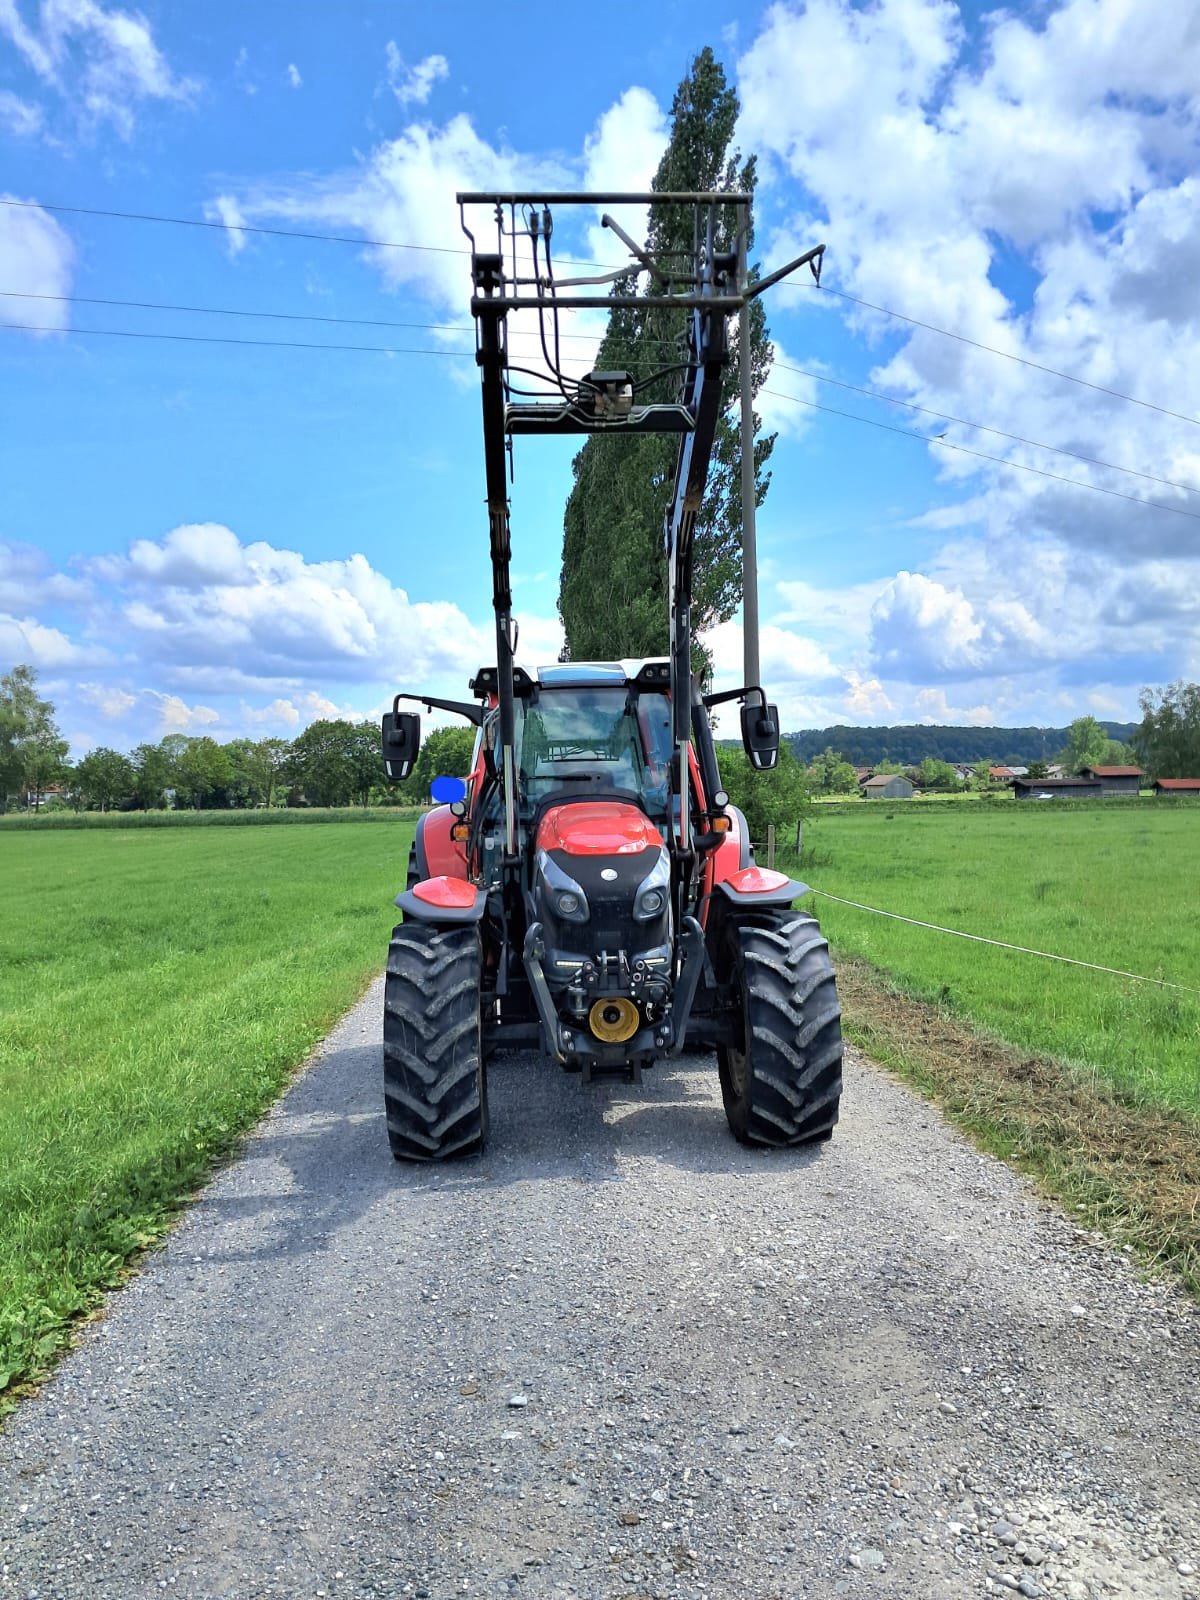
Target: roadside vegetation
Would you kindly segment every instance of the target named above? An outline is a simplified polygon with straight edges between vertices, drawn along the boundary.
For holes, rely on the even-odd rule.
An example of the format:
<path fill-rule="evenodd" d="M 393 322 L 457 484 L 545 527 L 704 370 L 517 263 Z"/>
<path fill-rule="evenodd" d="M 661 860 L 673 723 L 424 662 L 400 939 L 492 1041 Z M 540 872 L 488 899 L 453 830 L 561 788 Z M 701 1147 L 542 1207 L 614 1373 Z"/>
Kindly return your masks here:
<path fill-rule="evenodd" d="M 6 889 L 6 914 L 0 932 L 0 1391 L 36 1378 L 70 1337 L 71 1324 L 120 1279 L 130 1256 L 159 1236 L 175 1210 L 271 1102 L 294 1070 L 379 968 L 394 916 L 391 897 L 402 884 L 414 824 L 398 817 L 391 827 L 312 826 L 298 831 L 252 828 L 223 833 L 218 849 L 205 831 L 65 833 L 0 838 L 0 874 Z"/>
<path fill-rule="evenodd" d="M 1200 935 L 1188 886 L 1200 879 L 1200 807 L 1115 801 L 1071 807 L 1000 806 L 921 808 L 889 803 L 819 810 L 806 821 L 800 875 L 818 890 L 922 921 L 1187 986 L 1175 990 L 984 945 L 870 914 L 815 894 L 810 902 L 835 948 L 848 1035 L 927 1092 L 986 1147 L 1024 1167 L 1087 1219 L 1156 1260 L 1170 1260 L 1200 1293 L 1200 1070 Z"/>

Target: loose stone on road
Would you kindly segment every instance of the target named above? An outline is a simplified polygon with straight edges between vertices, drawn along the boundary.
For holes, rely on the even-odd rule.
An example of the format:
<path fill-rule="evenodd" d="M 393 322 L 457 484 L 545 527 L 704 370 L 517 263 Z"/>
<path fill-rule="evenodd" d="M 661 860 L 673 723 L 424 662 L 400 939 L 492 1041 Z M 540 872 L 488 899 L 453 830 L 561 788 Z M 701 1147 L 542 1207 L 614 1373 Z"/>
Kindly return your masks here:
<path fill-rule="evenodd" d="M 1200 1600 L 1200 1433 L 1196 1395 L 1200 1318 L 1171 1286 L 1139 1282 L 1128 1258 L 1097 1246 L 1011 1172 L 973 1150 L 919 1100 L 860 1058 L 850 1062 L 842 1122 L 830 1144 L 792 1153 L 747 1151 L 728 1136 L 712 1061 L 692 1057 L 647 1074 L 645 1084 L 586 1086 L 530 1056 L 502 1056 L 491 1068 L 492 1141 L 484 1158 L 437 1168 L 396 1166 L 387 1151 L 381 1105 L 377 984 L 253 1138 L 37 1397 L 23 1405 L 0 1438 L 0 1595 L 78 1597 L 449 1596 L 768 1598 L 994 1596 Z"/>

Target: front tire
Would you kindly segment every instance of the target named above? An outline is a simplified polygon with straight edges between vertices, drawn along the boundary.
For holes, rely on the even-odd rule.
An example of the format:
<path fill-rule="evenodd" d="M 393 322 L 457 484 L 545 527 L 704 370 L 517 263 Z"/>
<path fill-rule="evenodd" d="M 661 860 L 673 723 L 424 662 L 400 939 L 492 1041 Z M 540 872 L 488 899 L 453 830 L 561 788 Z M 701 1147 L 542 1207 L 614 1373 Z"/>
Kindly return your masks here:
<path fill-rule="evenodd" d="M 394 930 L 389 951 L 384 1000 L 384 1091 L 388 1136 L 393 1156 L 399 1160 L 440 1160 L 481 1151 L 486 1143 L 488 1123 L 485 1070 L 481 1047 L 480 993 L 482 964 L 479 932 L 475 926 L 438 927 L 411 919 Z"/>
<path fill-rule="evenodd" d="M 717 1051 L 724 1106 L 731 1131 L 740 1142 L 772 1146 L 793 1146 L 829 1137 L 838 1119 L 842 1082 L 842 1044 L 839 1000 L 827 944 L 814 917 L 790 910 L 764 910 L 729 917 L 719 946 L 720 977 L 732 987 L 738 1012 L 734 1024 L 738 1039 Z"/>

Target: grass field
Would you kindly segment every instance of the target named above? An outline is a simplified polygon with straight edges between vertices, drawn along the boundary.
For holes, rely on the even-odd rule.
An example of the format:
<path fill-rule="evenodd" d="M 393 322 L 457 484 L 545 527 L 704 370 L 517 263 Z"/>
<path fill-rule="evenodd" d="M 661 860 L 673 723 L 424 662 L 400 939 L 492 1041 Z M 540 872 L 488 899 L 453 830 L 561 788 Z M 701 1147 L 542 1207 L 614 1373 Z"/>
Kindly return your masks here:
<path fill-rule="evenodd" d="M 835 947 L 846 1031 L 853 1040 L 915 1084 L 983 1147 L 1020 1167 L 1100 1234 L 1134 1251 L 1150 1265 L 1170 1264 L 1200 1297 L 1200 994 L 1147 984 L 971 942 L 876 916 L 814 894 L 811 902 Z M 1111 805 L 918 808 L 884 803 L 816 815 L 806 825 L 802 876 L 819 890 L 919 920 L 1185 985 L 1200 985 L 1200 931 L 1194 915 L 1194 887 L 1200 874 L 1200 808 L 1135 807 L 1114 801 Z"/>
<path fill-rule="evenodd" d="M 862 811 L 815 815 L 805 828 L 802 876 L 817 889 L 903 915 L 1008 942 L 1200 988 L 1200 926 L 1195 913 L 1196 884 L 1200 884 L 1200 808 L 1157 810 L 1114 803 L 1071 810 L 1026 806 L 924 810 L 880 803 Z M 892 975 L 903 988 L 1027 1050 L 1046 1052 L 1161 1106 L 1200 1113 L 1200 994 L 1160 988 L 979 945 L 874 916 L 814 896 L 813 907 L 834 944 Z"/>
<path fill-rule="evenodd" d="M 390 900 L 403 883 L 413 822 L 399 818 L 390 825 L 15 833 L 0 840 L 5 915 L 0 930 L 0 1386 L 38 1373 L 69 1336 L 69 1323 L 119 1277 L 129 1255 L 162 1229 L 174 1208 L 270 1102 L 288 1076 L 382 963 L 395 913 Z"/>

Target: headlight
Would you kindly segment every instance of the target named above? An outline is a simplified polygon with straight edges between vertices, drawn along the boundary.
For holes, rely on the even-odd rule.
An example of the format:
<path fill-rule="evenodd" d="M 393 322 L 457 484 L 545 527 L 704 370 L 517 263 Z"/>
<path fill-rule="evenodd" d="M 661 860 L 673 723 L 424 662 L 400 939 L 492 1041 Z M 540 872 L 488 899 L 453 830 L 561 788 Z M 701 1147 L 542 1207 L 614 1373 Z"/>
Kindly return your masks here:
<path fill-rule="evenodd" d="M 670 880 L 670 857 L 665 847 L 660 853 L 658 862 L 640 885 L 634 900 L 633 916 L 636 921 L 643 922 L 650 921 L 660 916 L 666 907 Z"/>
<path fill-rule="evenodd" d="M 550 910 L 562 920 L 574 923 L 587 923 L 590 918 L 590 910 L 583 888 L 560 867 L 543 849 L 536 856 L 536 869 L 545 887 Z"/>

